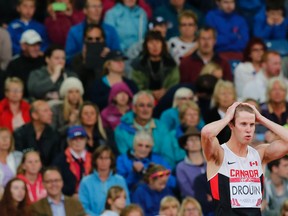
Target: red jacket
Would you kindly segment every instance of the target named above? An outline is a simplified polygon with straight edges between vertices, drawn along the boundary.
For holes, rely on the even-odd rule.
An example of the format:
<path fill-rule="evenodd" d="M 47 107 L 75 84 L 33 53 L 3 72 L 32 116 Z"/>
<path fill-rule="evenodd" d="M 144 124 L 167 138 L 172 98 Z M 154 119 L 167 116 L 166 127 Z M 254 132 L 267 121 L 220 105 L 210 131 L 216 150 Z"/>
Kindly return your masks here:
<path fill-rule="evenodd" d="M 9 99 L 5 98 L 4 99 L 0 101 L 0 125 L 1 127 L 5 127 L 9 128 L 13 133 L 12 121 L 13 117 L 13 115 L 10 109 L 8 100 Z M 20 103 L 20 109 L 22 113 L 22 117 L 25 123 L 31 122 L 30 121 L 30 112 L 29 114 L 30 108 L 30 104 L 23 100 Z"/>

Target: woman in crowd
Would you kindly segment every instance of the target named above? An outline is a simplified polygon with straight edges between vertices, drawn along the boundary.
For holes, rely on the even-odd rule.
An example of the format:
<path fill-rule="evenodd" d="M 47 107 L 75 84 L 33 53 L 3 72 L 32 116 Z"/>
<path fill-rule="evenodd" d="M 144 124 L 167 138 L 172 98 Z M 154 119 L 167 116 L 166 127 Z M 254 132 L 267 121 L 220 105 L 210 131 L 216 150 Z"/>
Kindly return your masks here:
<path fill-rule="evenodd" d="M 3 216 L 30 216 L 31 214 L 29 213 L 28 204 L 27 190 L 25 184 L 25 182 L 19 179 L 15 178 L 14 178 L 10 180 L 5 188 L 4 194 L 1 200 L 0 205 L 0 215 Z"/>
<path fill-rule="evenodd" d="M 150 164 L 143 177 L 144 183 L 138 185 L 135 191 L 132 195 L 132 202 L 137 204 L 141 206 L 144 211 L 145 216 L 153 216 L 158 215 L 160 207 L 160 202 L 163 197 L 170 195 L 174 196 L 172 192 L 167 185 L 168 179 L 171 171 L 160 165 L 154 164 Z"/>
<path fill-rule="evenodd" d="M 8 181 L 14 177 L 15 177 L 16 173 L 18 167 L 21 162 L 22 157 L 22 153 L 17 151 L 14 151 L 14 141 L 13 136 L 9 129 L 7 128 L 0 127 L 0 198 L 3 193 L 5 187 Z"/>
<path fill-rule="evenodd" d="M 178 215 L 180 208 L 180 204 L 178 200 L 175 197 L 171 196 L 167 196 L 163 198 L 160 203 L 160 210 L 159 215 L 172 216 L 178 216 Z"/>
<path fill-rule="evenodd" d="M 40 172 L 42 165 L 39 153 L 35 151 L 30 151 L 25 153 L 22 159 L 22 161 L 19 167 L 18 166 L 17 177 L 18 178 L 24 181 L 27 188 L 28 197 L 29 203 L 33 203 L 47 196 L 47 192 L 43 185 L 42 180 L 42 176 Z"/>
<path fill-rule="evenodd" d="M 183 200 L 181 205 L 180 210 L 179 216 L 202 216 L 202 210 L 200 205 L 198 201 L 195 199 L 191 197 L 188 197 Z"/>
<path fill-rule="evenodd" d="M 69 126 L 76 124 L 78 121 L 79 114 L 79 110 L 82 104 L 83 104 L 83 100 L 82 95 L 83 97 L 84 91 L 83 86 L 80 80 L 74 77 L 70 77 L 63 81 L 59 91 L 60 95 L 60 96 L 63 100 L 63 102 L 55 104 L 51 107 L 53 114 L 52 127 L 57 130 L 61 135 L 62 136 L 66 137 L 67 130 Z"/>
<path fill-rule="evenodd" d="M 80 183 L 79 192 L 79 199 L 83 206 L 87 214 L 91 216 L 95 216 L 101 214 L 105 208 L 105 203 L 108 190 L 113 186 L 117 185 L 122 187 L 125 191 L 126 197 L 126 204 L 130 204 L 129 193 L 124 178 L 121 176 L 116 174 L 115 170 L 116 168 L 116 164 L 115 157 L 111 149 L 106 145 L 100 145 L 94 152 L 92 158 L 92 173 L 89 175 L 84 177 Z"/>
<path fill-rule="evenodd" d="M 121 213 L 120 216 L 144 216 L 144 215 L 143 211 L 141 207 L 135 204 L 131 204 L 131 205 L 126 206 Z"/>
<path fill-rule="evenodd" d="M 0 101 L 0 127 L 6 127 L 10 129 L 10 131 L 13 131 L 26 123 L 30 122 L 30 116 L 29 109 L 30 111 L 30 106 L 27 102 L 23 100 L 23 91 L 24 87 L 23 83 L 19 78 L 15 77 L 10 77 L 5 80 L 5 97 L 4 99 Z"/>

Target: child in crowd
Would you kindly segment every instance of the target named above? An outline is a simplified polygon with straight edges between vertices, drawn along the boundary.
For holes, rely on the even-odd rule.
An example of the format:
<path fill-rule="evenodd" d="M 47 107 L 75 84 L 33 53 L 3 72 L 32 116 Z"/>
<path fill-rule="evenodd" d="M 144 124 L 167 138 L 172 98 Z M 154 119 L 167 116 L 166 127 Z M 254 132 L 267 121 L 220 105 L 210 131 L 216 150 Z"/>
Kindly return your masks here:
<path fill-rule="evenodd" d="M 202 69 L 200 73 L 200 75 L 210 74 L 214 76 L 218 79 L 222 79 L 223 75 L 223 71 L 222 67 L 218 64 L 213 62 L 209 62 L 211 63 L 206 64 Z"/>
<path fill-rule="evenodd" d="M 126 195 L 125 191 L 122 187 L 118 186 L 114 186 L 110 188 L 107 195 L 105 207 L 105 211 L 100 215 L 102 216 L 118 216 L 125 207 L 126 205 Z"/>
<path fill-rule="evenodd" d="M 28 199 L 30 203 L 33 203 L 47 196 L 47 192 L 42 183 L 42 176 L 40 172 L 42 166 L 40 156 L 38 152 L 34 151 L 30 151 L 26 153 L 25 153 L 22 159 L 22 161 L 19 167 L 18 168 L 18 173 L 17 177 L 25 182 L 27 189 L 28 195 Z"/>
<path fill-rule="evenodd" d="M 42 38 L 41 49 L 43 51 L 47 48 L 48 44 L 48 38 L 46 30 L 43 24 L 40 23 L 32 19 L 36 9 L 36 0 L 19 0 L 18 3 L 17 10 L 21 18 L 13 20 L 8 26 L 8 31 L 9 31 L 12 42 L 13 50 L 13 55 L 20 54 L 21 50 L 20 43 L 20 39 L 23 32 L 29 29 L 32 29 L 36 31 L 41 37 Z"/>
<path fill-rule="evenodd" d="M 179 216 L 202 216 L 202 210 L 200 205 L 198 201 L 195 199 L 191 197 L 186 197 L 182 202 L 180 210 Z"/>
<path fill-rule="evenodd" d="M 144 216 L 143 209 L 142 211 L 141 207 L 135 204 L 131 204 L 124 208 L 120 215 L 121 216 Z"/>
<path fill-rule="evenodd" d="M 180 207 L 180 203 L 179 202 L 175 197 L 171 196 L 166 196 L 161 200 L 160 207 L 160 213 L 159 211 L 160 216 L 177 216 L 179 212 Z"/>

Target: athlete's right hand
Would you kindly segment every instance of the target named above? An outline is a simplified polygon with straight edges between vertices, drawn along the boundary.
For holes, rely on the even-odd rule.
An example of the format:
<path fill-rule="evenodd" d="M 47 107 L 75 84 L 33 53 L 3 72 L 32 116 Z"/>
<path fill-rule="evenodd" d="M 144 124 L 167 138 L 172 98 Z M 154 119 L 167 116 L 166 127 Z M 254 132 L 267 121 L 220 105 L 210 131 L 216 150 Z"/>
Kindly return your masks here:
<path fill-rule="evenodd" d="M 227 117 L 230 122 L 234 117 L 235 110 L 236 108 L 241 102 L 234 102 L 227 110 L 225 116 L 226 119 Z"/>

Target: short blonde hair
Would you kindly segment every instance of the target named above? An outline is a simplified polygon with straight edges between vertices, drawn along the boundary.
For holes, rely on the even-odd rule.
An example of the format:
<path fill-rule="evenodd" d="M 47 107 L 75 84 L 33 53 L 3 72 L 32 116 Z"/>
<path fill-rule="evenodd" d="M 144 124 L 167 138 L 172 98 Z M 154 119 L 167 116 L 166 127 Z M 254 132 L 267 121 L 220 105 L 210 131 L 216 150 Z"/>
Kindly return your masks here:
<path fill-rule="evenodd" d="M 277 82 L 278 82 L 281 88 L 285 91 L 285 95 L 287 95 L 287 86 L 284 80 L 282 79 L 284 78 L 278 77 L 274 77 L 270 79 L 269 79 L 266 91 L 266 94 L 267 102 L 271 102 L 269 101 L 273 98 L 270 98 L 270 93 L 273 88 L 274 84 Z M 286 98 L 285 96 L 284 101 Z"/>
<path fill-rule="evenodd" d="M 142 130 L 141 130 L 137 132 L 134 137 L 133 143 L 133 147 L 135 147 L 141 139 L 142 140 L 149 141 L 149 142 L 151 145 L 152 146 L 154 145 L 154 141 L 152 135 L 146 131 Z"/>
<path fill-rule="evenodd" d="M 233 83 L 230 81 L 218 80 L 218 81 L 214 89 L 211 102 L 212 107 L 218 107 L 219 105 L 219 100 L 218 96 L 220 92 L 221 89 L 223 88 L 227 89 L 231 89 L 234 97 L 234 99 L 235 101 L 237 97 L 236 90 Z"/>
<path fill-rule="evenodd" d="M 209 62 L 211 63 L 206 64 L 202 69 L 200 72 L 200 75 L 209 74 L 213 75 L 213 72 L 216 70 L 223 70 L 221 66 L 218 64 L 213 62 Z"/>
<path fill-rule="evenodd" d="M 200 216 L 204 215 L 202 213 L 202 209 L 200 203 L 194 198 L 190 197 L 186 197 L 182 202 L 179 213 L 179 216 L 183 216 L 185 211 L 186 205 L 190 203 L 195 206 L 195 207 L 198 211 Z"/>
<path fill-rule="evenodd" d="M 178 100 L 182 97 L 186 97 L 191 95 L 191 96 L 194 100 L 194 92 L 190 89 L 186 87 L 182 87 L 178 89 L 174 94 L 173 101 L 173 105 L 171 106 L 176 107 L 178 106 Z"/>
<path fill-rule="evenodd" d="M 160 203 L 160 211 L 163 211 L 170 207 L 170 206 L 177 207 L 177 208 L 179 212 L 180 207 L 180 203 L 179 202 L 175 197 L 171 196 L 166 196 L 163 198 L 162 199 Z"/>
<path fill-rule="evenodd" d="M 179 107 L 179 114 L 180 122 L 182 121 L 184 117 L 186 112 L 188 109 L 192 109 L 198 112 L 198 116 L 200 121 L 200 109 L 197 103 L 196 103 L 192 101 L 188 101 L 186 102 Z"/>
<path fill-rule="evenodd" d="M 145 216 L 144 215 L 142 208 L 139 205 L 135 204 L 131 204 L 127 206 L 121 211 L 120 216 L 130 216 L 130 213 L 135 212 L 135 211 L 139 213 L 140 213 L 141 216 Z"/>
<path fill-rule="evenodd" d="M 20 85 L 23 91 L 24 86 L 23 82 L 20 78 L 16 77 L 8 77 L 7 79 L 6 77 L 5 84 L 5 91 L 7 91 L 9 86 L 11 83 L 15 83 Z"/>

